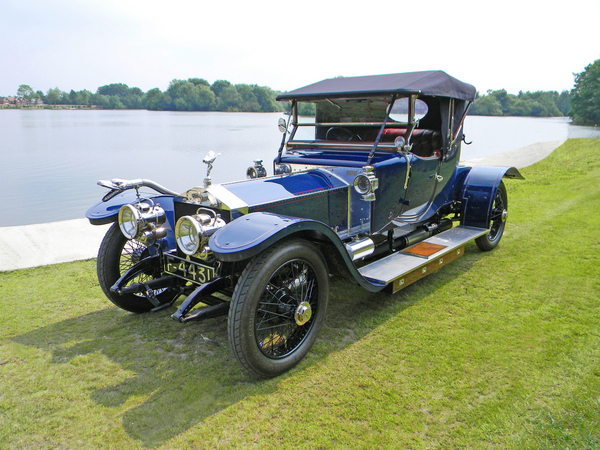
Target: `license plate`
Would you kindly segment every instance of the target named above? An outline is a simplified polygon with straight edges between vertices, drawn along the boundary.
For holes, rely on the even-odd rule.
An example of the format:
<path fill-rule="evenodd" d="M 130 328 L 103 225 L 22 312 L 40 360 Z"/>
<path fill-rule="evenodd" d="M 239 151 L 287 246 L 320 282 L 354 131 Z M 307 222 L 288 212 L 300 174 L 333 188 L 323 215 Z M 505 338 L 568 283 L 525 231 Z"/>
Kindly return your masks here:
<path fill-rule="evenodd" d="M 207 266 L 191 261 L 169 254 L 164 254 L 165 259 L 164 268 L 165 272 L 199 284 L 203 284 L 215 277 L 215 270 L 213 267 Z"/>

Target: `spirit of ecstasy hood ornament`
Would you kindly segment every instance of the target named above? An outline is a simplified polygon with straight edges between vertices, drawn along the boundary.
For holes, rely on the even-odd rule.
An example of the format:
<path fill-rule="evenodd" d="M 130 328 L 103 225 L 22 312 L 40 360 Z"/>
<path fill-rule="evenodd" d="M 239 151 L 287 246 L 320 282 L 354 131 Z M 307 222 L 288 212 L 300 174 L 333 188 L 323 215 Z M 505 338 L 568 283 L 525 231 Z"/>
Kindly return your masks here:
<path fill-rule="evenodd" d="M 203 163 L 207 164 L 207 174 L 205 179 L 204 180 L 204 187 L 208 187 L 212 184 L 211 183 L 210 173 L 213 167 L 213 164 L 216 159 L 221 153 L 216 154 L 212 151 L 210 151 L 205 157 L 203 160 Z"/>

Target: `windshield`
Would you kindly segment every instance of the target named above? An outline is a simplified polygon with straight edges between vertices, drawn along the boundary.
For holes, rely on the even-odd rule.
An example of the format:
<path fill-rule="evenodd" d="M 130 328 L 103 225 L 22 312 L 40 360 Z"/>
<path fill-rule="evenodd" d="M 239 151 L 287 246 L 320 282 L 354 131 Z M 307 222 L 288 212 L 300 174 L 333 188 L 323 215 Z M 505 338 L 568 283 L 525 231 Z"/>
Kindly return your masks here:
<path fill-rule="evenodd" d="M 321 100 L 313 102 L 315 106 L 315 117 L 299 116 L 296 130 L 293 140 L 327 140 L 374 141 L 384 122 L 392 98 L 371 98 L 369 99 L 349 99 Z M 386 128 L 406 128 L 409 123 L 409 106 L 410 100 L 407 96 L 396 100 L 386 124 Z M 417 99 L 415 103 L 415 122 L 427 115 L 428 107 L 424 101 Z M 338 129 L 333 134 L 332 129 Z M 344 131 L 338 131 L 341 127 Z"/>

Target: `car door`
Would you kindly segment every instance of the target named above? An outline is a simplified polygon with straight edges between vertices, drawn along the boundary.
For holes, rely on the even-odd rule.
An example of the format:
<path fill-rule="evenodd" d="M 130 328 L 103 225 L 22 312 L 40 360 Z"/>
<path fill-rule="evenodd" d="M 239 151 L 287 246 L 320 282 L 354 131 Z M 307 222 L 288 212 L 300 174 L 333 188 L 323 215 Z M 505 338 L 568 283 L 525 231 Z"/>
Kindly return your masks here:
<path fill-rule="evenodd" d="M 413 154 L 409 154 L 410 162 L 410 172 L 407 189 L 405 196 L 404 207 L 401 213 L 397 219 L 403 222 L 411 222 L 418 221 L 421 215 L 426 211 L 434 197 L 438 182 L 437 177 L 440 163 L 440 159 L 435 157 L 422 158 Z"/>

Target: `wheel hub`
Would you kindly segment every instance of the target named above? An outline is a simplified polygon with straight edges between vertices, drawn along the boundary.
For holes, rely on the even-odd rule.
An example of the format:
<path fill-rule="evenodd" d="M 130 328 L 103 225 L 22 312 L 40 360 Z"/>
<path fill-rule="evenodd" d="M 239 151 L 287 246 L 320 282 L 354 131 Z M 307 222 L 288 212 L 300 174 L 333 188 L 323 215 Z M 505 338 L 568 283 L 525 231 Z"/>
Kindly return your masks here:
<path fill-rule="evenodd" d="M 312 315 L 312 310 L 310 304 L 307 302 L 301 302 L 296 309 L 294 317 L 295 317 L 295 321 L 298 326 L 302 326 L 307 323 L 310 319 Z"/>
<path fill-rule="evenodd" d="M 505 209 L 504 209 L 501 214 L 501 218 L 502 222 L 506 222 L 508 214 L 508 211 Z"/>

